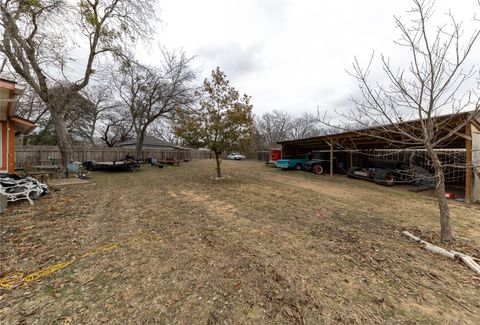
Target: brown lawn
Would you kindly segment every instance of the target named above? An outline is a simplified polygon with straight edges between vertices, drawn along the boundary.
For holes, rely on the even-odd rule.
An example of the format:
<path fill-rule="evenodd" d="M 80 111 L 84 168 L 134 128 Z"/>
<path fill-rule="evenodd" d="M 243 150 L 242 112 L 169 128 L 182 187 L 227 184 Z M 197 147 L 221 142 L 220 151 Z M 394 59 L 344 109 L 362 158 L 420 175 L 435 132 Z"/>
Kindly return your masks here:
<path fill-rule="evenodd" d="M 224 172 L 231 178 L 218 182 L 209 179 L 214 173 L 214 161 L 197 161 L 163 169 L 145 166 L 133 173 L 93 173 L 94 183 L 63 188 L 29 206 L 27 201 L 10 205 L 6 214 L 0 216 L 0 276 L 22 271 L 25 276 L 34 272 L 29 283 L 12 280 L 10 289 L 0 289 L 0 320 L 5 324 L 29 323 L 116 324 L 261 324 L 378 323 L 480 323 L 480 278 L 464 265 L 427 252 L 403 238 L 399 232 L 406 229 L 438 244 L 438 220 L 435 202 L 432 197 L 337 176 L 333 179 L 300 172 L 285 172 L 254 162 L 223 162 Z M 480 258 L 480 208 L 451 202 L 455 240 L 452 247 Z M 52 265 L 60 269 L 53 273 Z"/>

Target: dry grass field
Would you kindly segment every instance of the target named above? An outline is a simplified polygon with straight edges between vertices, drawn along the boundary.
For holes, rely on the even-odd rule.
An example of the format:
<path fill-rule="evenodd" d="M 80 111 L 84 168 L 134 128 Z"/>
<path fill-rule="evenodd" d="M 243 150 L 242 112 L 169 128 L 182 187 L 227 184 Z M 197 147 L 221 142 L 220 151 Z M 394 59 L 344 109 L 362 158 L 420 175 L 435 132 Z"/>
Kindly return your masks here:
<path fill-rule="evenodd" d="M 214 172 L 214 161 L 195 161 L 163 169 L 146 166 L 133 173 L 92 173 L 93 183 L 61 188 L 30 206 L 25 202 L 10 205 L 6 214 L 0 215 L 0 276 L 21 272 L 10 277 L 10 289 L 0 289 L 0 318 L 3 324 L 253 324 L 398 323 L 480 324 L 480 278 L 462 264 L 427 252 L 401 236 L 401 230 L 408 230 L 438 244 L 438 225 L 436 205 L 432 197 L 339 176 L 333 179 L 301 172 L 285 172 L 254 162 L 223 162 L 224 172 L 231 177 L 218 183 L 210 179 Z M 480 208 L 451 202 L 456 249 L 480 257 Z"/>

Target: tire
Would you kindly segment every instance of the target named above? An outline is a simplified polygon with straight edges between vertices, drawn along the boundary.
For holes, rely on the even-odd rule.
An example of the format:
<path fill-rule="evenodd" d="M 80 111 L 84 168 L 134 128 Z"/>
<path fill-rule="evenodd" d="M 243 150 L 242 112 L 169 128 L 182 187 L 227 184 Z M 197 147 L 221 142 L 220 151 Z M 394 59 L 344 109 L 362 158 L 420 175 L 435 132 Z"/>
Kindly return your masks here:
<path fill-rule="evenodd" d="M 39 199 L 41 196 L 42 195 L 41 192 L 37 191 L 31 191 L 33 192 L 29 192 L 28 195 L 30 199 L 35 200 Z"/>
<path fill-rule="evenodd" d="M 376 183 L 383 186 L 388 186 L 390 187 L 395 185 L 395 178 L 392 173 L 387 170 L 380 170 L 376 172 L 374 178 L 375 183 Z"/>
<path fill-rule="evenodd" d="M 349 178 L 353 178 L 355 179 L 358 177 L 353 173 L 356 171 L 360 171 L 361 169 L 360 167 L 354 166 L 352 167 L 350 167 L 347 171 L 347 175 Z"/>
<path fill-rule="evenodd" d="M 312 171 L 313 173 L 317 175 L 321 175 L 324 174 L 325 170 L 321 164 L 313 166 Z"/>
<path fill-rule="evenodd" d="M 83 164 L 84 168 L 88 171 L 93 171 L 93 162 L 91 161 L 85 161 Z"/>
<path fill-rule="evenodd" d="M 294 169 L 298 171 L 302 170 L 302 164 L 301 163 L 297 163 L 294 168 Z"/>

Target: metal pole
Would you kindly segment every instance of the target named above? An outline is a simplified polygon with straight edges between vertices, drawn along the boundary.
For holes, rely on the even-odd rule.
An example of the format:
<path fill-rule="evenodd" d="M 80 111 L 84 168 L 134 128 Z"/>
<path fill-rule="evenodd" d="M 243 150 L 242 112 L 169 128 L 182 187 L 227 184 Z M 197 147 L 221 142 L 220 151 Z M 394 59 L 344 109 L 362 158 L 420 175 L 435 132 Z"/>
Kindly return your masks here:
<path fill-rule="evenodd" d="M 330 144 L 330 177 L 333 178 L 333 165 L 334 167 L 333 161 L 334 157 L 333 152 L 333 148 L 334 142 L 332 139 L 329 144 Z"/>
<path fill-rule="evenodd" d="M 472 171 L 473 168 L 472 163 L 472 138 L 471 125 L 469 122 L 466 126 L 466 133 L 467 137 L 466 142 L 466 163 L 465 186 L 465 202 L 467 203 L 471 203 L 472 199 L 472 180 L 473 176 Z"/>

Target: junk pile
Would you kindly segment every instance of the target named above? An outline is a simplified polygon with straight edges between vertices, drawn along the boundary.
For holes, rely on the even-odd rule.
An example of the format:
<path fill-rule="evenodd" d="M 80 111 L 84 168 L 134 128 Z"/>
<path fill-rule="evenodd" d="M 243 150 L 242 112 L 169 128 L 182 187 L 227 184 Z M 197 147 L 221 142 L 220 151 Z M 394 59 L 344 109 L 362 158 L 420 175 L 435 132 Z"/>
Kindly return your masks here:
<path fill-rule="evenodd" d="M 40 182 L 34 178 L 30 177 L 21 178 L 17 179 L 10 177 L 2 177 L 0 180 L 0 194 L 6 197 L 7 201 L 11 202 L 20 200 L 25 199 L 29 201 L 29 203 L 33 205 L 33 200 L 39 198 L 43 195 L 49 193 L 47 185 Z"/>

